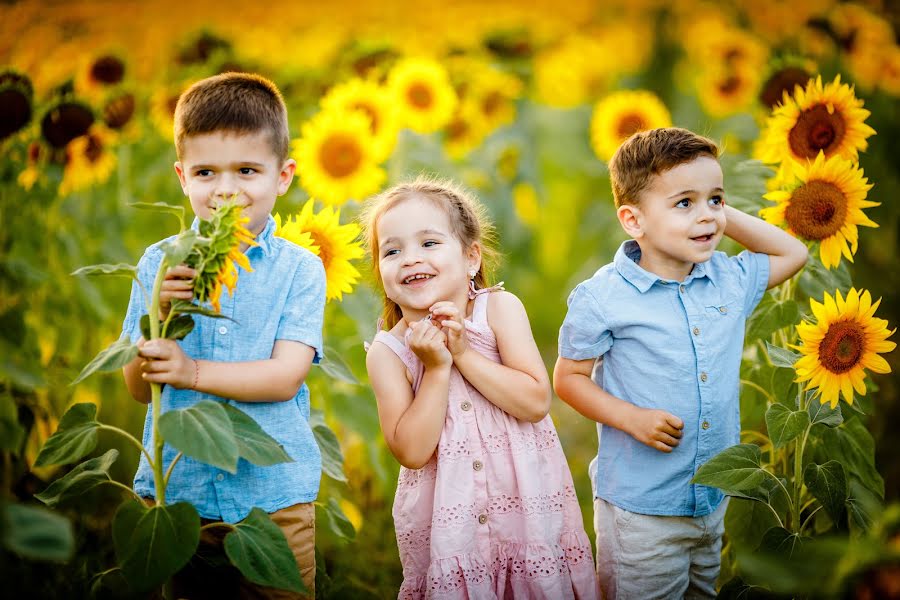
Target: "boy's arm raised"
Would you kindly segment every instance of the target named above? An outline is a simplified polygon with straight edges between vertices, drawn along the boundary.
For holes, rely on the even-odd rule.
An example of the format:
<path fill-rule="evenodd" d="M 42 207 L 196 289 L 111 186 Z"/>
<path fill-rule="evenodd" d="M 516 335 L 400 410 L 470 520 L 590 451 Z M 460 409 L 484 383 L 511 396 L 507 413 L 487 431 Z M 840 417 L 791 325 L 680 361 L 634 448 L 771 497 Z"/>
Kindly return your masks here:
<path fill-rule="evenodd" d="M 776 286 L 796 274 L 806 263 L 808 252 L 806 245 L 781 229 L 759 218 L 747 214 L 730 206 L 726 206 L 726 223 L 725 234 L 749 250 L 755 252 L 769 255 L 769 277 L 767 289 Z"/>

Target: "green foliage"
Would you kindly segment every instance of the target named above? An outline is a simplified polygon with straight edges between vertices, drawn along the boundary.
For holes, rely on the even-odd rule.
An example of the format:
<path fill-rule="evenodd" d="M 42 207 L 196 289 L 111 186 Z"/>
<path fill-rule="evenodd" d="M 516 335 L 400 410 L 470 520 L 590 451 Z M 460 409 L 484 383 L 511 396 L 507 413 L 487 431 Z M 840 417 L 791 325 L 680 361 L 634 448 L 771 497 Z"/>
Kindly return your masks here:
<path fill-rule="evenodd" d="M 75 548 L 74 538 L 70 522 L 62 516 L 44 509 L 15 503 L 0 504 L 0 516 L 3 522 L 0 528 L 2 547 L 27 558 L 46 561 L 65 561 L 71 557 Z"/>
<path fill-rule="evenodd" d="M 773 404 L 769 408 L 765 416 L 766 423 L 770 438 L 776 450 L 782 447 L 802 434 L 810 424 L 810 419 L 807 411 L 793 411 L 780 404 Z"/>
<path fill-rule="evenodd" d="M 80 403 L 71 407 L 63 417 L 56 432 L 49 438 L 42 448 L 35 462 L 38 466 L 62 464 L 78 460 L 94 450 L 97 444 L 97 436 L 101 424 L 96 420 L 97 406 L 91 403 Z"/>
<path fill-rule="evenodd" d="M 111 449 L 99 457 L 93 458 L 78 465 L 63 477 L 55 481 L 42 492 L 34 496 L 49 507 L 53 508 L 69 499 L 76 498 L 99 485 L 113 481 L 108 471 L 120 453 L 115 449 Z"/>
<path fill-rule="evenodd" d="M 122 368 L 133 360 L 138 355 L 138 348 L 128 338 L 120 338 L 98 354 L 81 372 L 71 385 L 76 385 L 97 371 L 115 371 Z"/>
<path fill-rule="evenodd" d="M 244 520 L 236 525 L 225 537 L 224 544 L 225 552 L 230 560 L 248 580 L 258 584 L 302 593 L 307 590 L 300 577 L 295 558 L 281 529 L 272 521 L 267 513 L 255 507 Z"/>
<path fill-rule="evenodd" d="M 125 277 L 131 279 L 136 279 L 137 275 L 137 268 L 132 265 L 124 263 L 116 264 L 101 264 L 82 267 L 72 272 L 72 275 L 79 276 L 79 275 L 88 276 L 112 276 Z"/>

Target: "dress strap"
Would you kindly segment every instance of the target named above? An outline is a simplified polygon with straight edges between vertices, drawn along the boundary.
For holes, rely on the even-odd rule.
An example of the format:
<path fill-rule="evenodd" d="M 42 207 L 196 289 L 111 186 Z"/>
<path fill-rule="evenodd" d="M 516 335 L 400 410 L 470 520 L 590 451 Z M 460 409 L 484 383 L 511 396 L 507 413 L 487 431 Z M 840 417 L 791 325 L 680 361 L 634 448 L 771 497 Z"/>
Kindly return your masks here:
<path fill-rule="evenodd" d="M 416 390 L 423 374 L 423 365 L 409 348 L 405 342 L 398 339 L 388 331 L 379 330 L 373 339 L 372 344 L 376 342 L 381 342 L 393 351 L 403 363 L 413 378 L 413 386 Z M 367 351 L 371 348 L 371 344 L 366 344 Z"/>
<path fill-rule="evenodd" d="M 493 286 L 487 288 L 483 288 L 474 292 L 474 302 L 472 320 L 473 322 L 487 326 L 487 311 L 488 297 L 492 291 L 506 291 L 501 282 Z M 470 291 L 470 296 L 472 295 Z"/>

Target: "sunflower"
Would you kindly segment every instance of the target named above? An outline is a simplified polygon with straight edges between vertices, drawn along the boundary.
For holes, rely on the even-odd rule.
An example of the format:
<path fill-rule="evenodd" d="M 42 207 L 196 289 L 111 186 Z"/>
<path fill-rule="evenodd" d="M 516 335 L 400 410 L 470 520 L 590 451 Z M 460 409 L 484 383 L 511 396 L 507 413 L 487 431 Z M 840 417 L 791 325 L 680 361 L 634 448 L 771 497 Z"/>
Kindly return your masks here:
<path fill-rule="evenodd" d="M 869 89 L 879 83 L 883 56 L 894 43 L 895 37 L 891 23 L 858 4 L 847 3 L 836 6 L 829 16 L 829 22 L 842 50 L 842 58 L 850 69 L 854 79 L 862 88 Z"/>
<path fill-rule="evenodd" d="M 616 92 L 604 98 L 595 105 L 591 122 L 591 142 L 596 155 L 603 160 L 608 161 L 618 148 L 620 144 L 633 134 L 640 131 L 671 126 L 671 118 L 668 110 L 658 97 L 649 91 L 637 90 Z"/>
<path fill-rule="evenodd" d="M 827 402 L 835 408 L 842 393 L 845 401 L 852 404 L 854 390 L 861 396 L 866 394 L 865 369 L 882 374 L 891 372 L 889 364 L 878 354 L 892 351 L 897 344 L 886 340 L 897 330 L 888 331 L 888 321 L 873 316 L 881 301 L 873 303 L 869 291 L 851 288 L 845 300 L 837 290 L 834 297 L 824 292 L 824 304 L 810 298 L 810 306 L 817 322 L 813 324 L 805 321 L 796 326 L 802 345 L 792 346 L 804 355 L 794 364 L 798 382 L 807 382 L 806 389 L 818 388 L 817 394 L 823 404 Z"/>
<path fill-rule="evenodd" d="M 455 115 L 445 128 L 444 147 L 448 155 L 455 160 L 460 160 L 479 147 L 490 131 L 490 128 L 478 104 L 474 101 L 467 99 L 459 105 Z"/>
<path fill-rule="evenodd" d="M 787 99 L 769 117 L 756 149 L 756 157 L 766 164 L 779 164 L 778 179 L 789 175 L 792 162 L 803 163 L 814 159 L 822 151 L 827 159 L 836 154 L 848 160 L 858 161 L 858 152 L 867 148 L 867 138 L 876 132 L 864 122 L 871 112 L 862 108 L 863 101 L 856 98 L 853 89 L 846 84 L 841 84 L 839 74 L 833 82 L 823 86 L 821 77 L 807 83 L 805 89 L 796 89 L 793 97 Z"/>
<path fill-rule="evenodd" d="M 72 101 L 63 101 L 51 106 L 44 115 L 40 123 L 42 137 L 48 142 L 51 147 L 57 150 L 64 149 L 74 139 L 87 134 L 95 120 L 94 115 L 90 108 L 83 103 Z"/>
<path fill-rule="evenodd" d="M 83 61 L 75 78 L 75 90 L 79 95 L 93 97 L 101 93 L 105 89 L 115 86 L 123 82 L 126 76 L 126 61 L 114 52 L 109 52 Z"/>
<path fill-rule="evenodd" d="M 33 114 L 33 88 L 30 80 L 24 75 L 12 70 L 0 72 L 0 142 L 26 127 L 31 121 Z"/>
<path fill-rule="evenodd" d="M 878 227 L 877 223 L 870 220 L 861 209 L 880 205 L 866 200 L 867 193 L 872 187 L 863 176 L 863 171 L 852 163 L 836 155 L 826 160 L 821 152 L 813 163 L 803 166 L 798 164 L 795 168 L 795 180 L 788 190 L 781 190 L 768 193 L 764 197 L 779 204 L 760 210 L 760 215 L 767 221 L 777 225 L 786 224 L 788 232 L 799 238 L 820 243 L 819 253 L 823 265 L 830 269 L 838 266 L 841 254 L 852 262 L 858 243 L 858 226 Z"/>
<path fill-rule="evenodd" d="M 369 118 L 360 112 L 329 110 L 321 112 L 302 126 L 300 138 L 294 141 L 294 146 L 302 185 L 310 194 L 330 204 L 340 204 L 350 199 L 361 199 L 377 191 L 387 175 L 376 163 Z"/>
<path fill-rule="evenodd" d="M 880 88 L 889 94 L 895 97 L 900 96 L 900 46 L 894 45 L 886 54 L 882 68 L 882 74 L 879 83 Z"/>
<path fill-rule="evenodd" d="M 579 34 L 564 37 L 558 44 L 542 51 L 534 60 L 533 75 L 536 99 L 541 103 L 560 108 L 569 108 L 596 99 L 607 89 L 614 69 L 606 48 L 595 39 Z"/>
<path fill-rule="evenodd" d="M 380 163 L 389 157 L 395 146 L 399 127 L 397 111 L 390 92 L 374 81 L 355 78 L 332 88 L 322 100 L 321 105 L 324 110 L 341 111 L 360 111 L 369 119 L 372 144 L 373 160 Z"/>
<path fill-rule="evenodd" d="M 535 188 L 530 184 L 525 182 L 521 182 L 513 186 L 512 195 L 515 212 L 521 222 L 531 227 L 537 227 L 539 222 L 540 206 Z"/>
<path fill-rule="evenodd" d="M 96 124 L 91 127 L 87 133 L 74 139 L 65 148 L 65 165 L 62 180 L 59 187 L 59 195 L 64 198 L 74 192 L 85 190 L 94 185 L 99 185 L 107 181 L 116 165 L 116 154 L 110 149 L 116 136 L 102 125 Z"/>
<path fill-rule="evenodd" d="M 704 69 L 698 77 L 697 90 L 697 95 L 706 113 L 717 118 L 722 118 L 743 111 L 753 102 L 760 84 L 758 69 L 735 65 L 731 67 L 714 68 Z"/>
<path fill-rule="evenodd" d="M 354 223 L 340 225 L 340 211 L 330 206 L 326 206 L 318 213 L 313 212 L 314 201 L 310 199 L 304 205 L 299 213 L 282 221 L 280 215 L 275 215 L 277 227 L 275 234 L 310 250 L 322 260 L 326 275 L 327 286 L 326 293 L 328 302 L 333 299 L 342 300 L 343 293 L 350 293 L 360 274 L 350 261 L 363 257 L 364 253 L 361 243 L 358 239 L 360 228 Z"/>
<path fill-rule="evenodd" d="M 441 129 L 449 123 L 453 116 L 457 103 L 457 97 L 443 66 L 435 61 L 424 58 L 407 58 L 398 62 L 391 70 L 388 80 L 388 85 L 399 108 L 401 121 L 416 132 L 427 133 Z"/>
<path fill-rule="evenodd" d="M 182 92 L 187 89 L 188 84 L 174 85 L 162 85 L 156 89 L 151 96 L 149 114 L 151 121 L 161 136 L 167 139 L 172 140 L 174 133 L 174 115 L 178 100 Z"/>
<path fill-rule="evenodd" d="M 788 64 L 771 72 L 762 85 L 759 95 L 759 100 L 761 104 L 770 110 L 785 102 L 785 95 L 792 97 L 796 88 L 804 89 L 809 81 L 813 76 L 811 69 L 801 65 Z"/>
<path fill-rule="evenodd" d="M 521 96 L 524 87 L 522 81 L 516 76 L 499 70 L 480 60 L 468 61 L 458 63 L 458 72 L 454 74 L 454 80 L 462 81 L 466 92 L 460 94 L 461 104 L 467 101 L 476 105 L 488 132 L 513 122 L 516 116 L 515 100 Z"/>

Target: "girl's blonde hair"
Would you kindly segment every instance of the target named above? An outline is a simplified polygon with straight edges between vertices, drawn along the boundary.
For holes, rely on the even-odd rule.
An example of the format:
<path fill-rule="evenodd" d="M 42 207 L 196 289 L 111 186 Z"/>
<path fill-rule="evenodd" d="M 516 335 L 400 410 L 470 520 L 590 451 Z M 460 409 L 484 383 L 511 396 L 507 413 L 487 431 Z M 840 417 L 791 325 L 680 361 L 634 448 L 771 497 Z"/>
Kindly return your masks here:
<path fill-rule="evenodd" d="M 414 198 L 427 199 L 447 212 L 453 234 L 466 250 L 476 241 L 481 247 L 481 264 L 474 278 L 477 290 L 489 286 L 492 273 L 498 257 L 495 245 L 495 230 L 487 215 L 486 209 L 476 197 L 452 181 L 427 175 L 421 175 L 413 180 L 400 183 L 371 198 L 367 201 L 359 218 L 363 232 L 363 237 L 371 262 L 375 283 L 382 291 L 383 303 L 382 326 L 389 330 L 403 318 L 400 307 L 386 296 L 382 283 L 378 253 L 377 224 L 382 215 L 403 201 Z"/>

